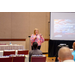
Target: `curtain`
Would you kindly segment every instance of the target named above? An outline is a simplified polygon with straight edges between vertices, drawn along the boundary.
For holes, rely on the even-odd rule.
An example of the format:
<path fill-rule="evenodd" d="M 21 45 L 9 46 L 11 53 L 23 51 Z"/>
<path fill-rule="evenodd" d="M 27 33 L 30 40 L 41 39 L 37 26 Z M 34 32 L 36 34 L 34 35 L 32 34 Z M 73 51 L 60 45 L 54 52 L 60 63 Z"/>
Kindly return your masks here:
<path fill-rule="evenodd" d="M 48 51 L 48 57 L 56 57 L 56 61 L 59 61 L 57 60 L 58 54 L 58 50 L 61 48 L 57 46 L 60 44 L 64 44 L 68 45 L 69 48 L 72 48 L 73 43 L 75 40 L 69 41 L 71 40 L 49 40 L 49 44 L 48 48 L 49 46 Z"/>

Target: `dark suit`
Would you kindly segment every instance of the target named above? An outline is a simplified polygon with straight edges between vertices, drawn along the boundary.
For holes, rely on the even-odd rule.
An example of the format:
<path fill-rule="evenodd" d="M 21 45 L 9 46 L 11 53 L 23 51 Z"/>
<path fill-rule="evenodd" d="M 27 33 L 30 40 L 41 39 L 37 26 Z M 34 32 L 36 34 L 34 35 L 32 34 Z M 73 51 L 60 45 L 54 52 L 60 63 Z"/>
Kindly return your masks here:
<path fill-rule="evenodd" d="M 34 55 L 42 55 L 42 51 L 38 49 L 36 50 L 31 50 L 29 53 L 29 63 L 31 60 L 31 56 Z"/>

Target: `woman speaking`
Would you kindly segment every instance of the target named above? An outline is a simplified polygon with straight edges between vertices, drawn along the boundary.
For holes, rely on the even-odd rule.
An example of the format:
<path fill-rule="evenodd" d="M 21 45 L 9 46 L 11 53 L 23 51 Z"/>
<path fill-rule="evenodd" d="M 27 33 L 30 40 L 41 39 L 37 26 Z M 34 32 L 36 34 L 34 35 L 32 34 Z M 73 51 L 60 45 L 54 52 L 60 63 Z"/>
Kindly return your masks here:
<path fill-rule="evenodd" d="M 32 34 L 30 39 L 31 43 L 31 47 L 33 51 L 33 45 L 32 47 L 33 42 L 37 42 L 38 44 L 38 49 L 42 48 L 41 47 L 41 43 L 45 42 L 44 41 L 44 39 L 42 35 L 38 33 L 40 32 L 39 31 L 36 27 L 34 30 L 34 34 Z"/>

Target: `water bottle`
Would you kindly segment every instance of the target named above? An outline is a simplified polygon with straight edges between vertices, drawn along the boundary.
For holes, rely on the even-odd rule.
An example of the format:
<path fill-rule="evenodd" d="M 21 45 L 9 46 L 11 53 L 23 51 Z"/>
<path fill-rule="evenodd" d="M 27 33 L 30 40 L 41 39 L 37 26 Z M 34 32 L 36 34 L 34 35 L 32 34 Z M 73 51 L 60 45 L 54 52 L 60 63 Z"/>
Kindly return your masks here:
<path fill-rule="evenodd" d="M 10 41 L 10 45 L 13 45 L 11 43 Z"/>

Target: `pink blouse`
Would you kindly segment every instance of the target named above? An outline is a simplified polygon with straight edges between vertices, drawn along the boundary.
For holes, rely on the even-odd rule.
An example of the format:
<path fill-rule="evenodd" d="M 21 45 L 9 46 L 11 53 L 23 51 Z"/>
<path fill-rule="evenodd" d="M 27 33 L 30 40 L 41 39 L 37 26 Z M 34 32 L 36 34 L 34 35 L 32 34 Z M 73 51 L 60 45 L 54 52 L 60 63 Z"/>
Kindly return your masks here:
<path fill-rule="evenodd" d="M 32 34 L 30 39 L 31 43 L 31 47 L 33 43 L 33 42 L 37 42 L 39 47 L 40 46 L 42 45 L 40 44 L 44 42 L 44 38 L 42 37 L 38 34 L 37 36 L 33 34 Z M 35 39 L 33 38 L 38 37 Z"/>

